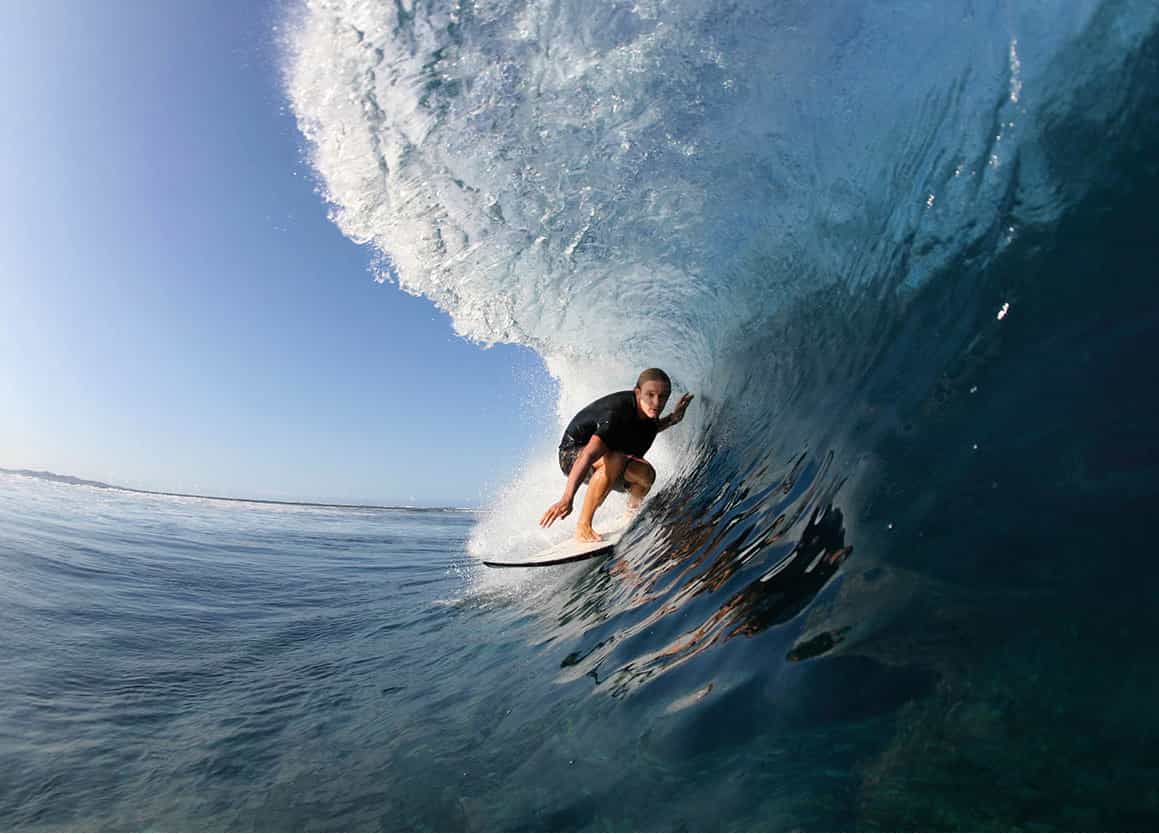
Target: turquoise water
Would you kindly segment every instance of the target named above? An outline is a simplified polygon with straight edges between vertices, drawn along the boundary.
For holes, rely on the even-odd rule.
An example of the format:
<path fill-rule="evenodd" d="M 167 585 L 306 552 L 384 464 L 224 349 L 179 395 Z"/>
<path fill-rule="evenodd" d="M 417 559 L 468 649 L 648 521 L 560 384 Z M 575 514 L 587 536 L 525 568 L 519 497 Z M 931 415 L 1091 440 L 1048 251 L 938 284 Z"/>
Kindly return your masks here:
<path fill-rule="evenodd" d="M 440 632 L 471 627 L 437 598 L 463 591 L 456 577 L 469 516 L 459 513 L 342 511 L 145 496 L 4 476 L 0 481 L 0 551 L 4 552 L 0 618 L 5 635 L 0 705 L 1 824 L 7 828 L 204 828 L 302 825 L 312 816 L 261 815 L 276 794 L 306 809 L 318 778 L 356 784 L 342 762 L 380 768 L 389 760 L 363 758 L 378 747 L 385 756 L 420 719 L 429 699 L 455 677 L 456 655 L 471 652 L 467 631 L 432 657 Z M 335 807 L 316 819 L 342 819 Z"/>
<path fill-rule="evenodd" d="M 818 761 L 844 769 L 853 749 L 828 750 L 810 733 L 769 746 L 738 745 L 753 730 L 734 723 L 765 699 L 742 669 L 716 676 L 707 714 L 704 689 L 680 674 L 635 699 L 599 682 L 598 668 L 572 650 L 606 631 L 616 640 L 668 640 L 672 625 L 630 626 L 622 621 L 635 605 L 619 566 L 597 563 L 537 573 L 533 581 L 482 588 L 464 546 L 474 516 L 462 512 L 317 509 L 164 497 L 54 484 L 11 475 L 0 478 L 0 549 L 4 554 L 0 624 L 5 634 L 0 704 L 1 825 L 15 829 L 378 829 L 711 826 L 791 821 L 771 798 L 796 792 L 775 773 L 811 746 Z M 838 814 L 848 801 L 849 773 L 834 781 L 814 815 Z M 710 791 L 711 804 L 674 802 L 688 789 Z M 702 715 L 729 715 L 712 733 L 701 732 Z M 772 792 L 754 805 L 752 791 Z"/>

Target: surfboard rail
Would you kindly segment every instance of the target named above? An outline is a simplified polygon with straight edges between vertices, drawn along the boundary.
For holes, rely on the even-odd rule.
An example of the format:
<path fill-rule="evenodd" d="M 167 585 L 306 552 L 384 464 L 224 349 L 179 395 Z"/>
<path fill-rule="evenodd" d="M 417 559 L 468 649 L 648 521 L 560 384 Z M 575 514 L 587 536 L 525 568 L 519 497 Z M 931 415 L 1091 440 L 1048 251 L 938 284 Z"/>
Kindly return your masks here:
<path fill-rule="evenodd" d="M 623 530 L 605 535 L 603 540 L 596 542 L 578 542 L 573 539 L 566 540 L 546 549 L 526 556 L 509 559 L 497 558 L 482 561 L 485 566 L 497 568 L 512 568 L 545 567 L 572 563 L 610 554 L 621 539 Z"/>

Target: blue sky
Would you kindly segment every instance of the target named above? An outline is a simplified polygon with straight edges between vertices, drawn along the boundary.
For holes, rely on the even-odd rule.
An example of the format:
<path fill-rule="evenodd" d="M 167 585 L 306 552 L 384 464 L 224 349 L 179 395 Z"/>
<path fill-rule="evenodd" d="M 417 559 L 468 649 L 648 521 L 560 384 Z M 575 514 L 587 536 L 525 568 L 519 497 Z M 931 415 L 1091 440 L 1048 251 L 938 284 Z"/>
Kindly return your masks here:
<path fill-rule="evenodd" d="M 8 2 L 0 35 L 0 79 L 5 125 L 0 137 L 0 172 L 7 194 L 0 215 L 0 467 L 45 469 L 142 488 L 250 497 L 434 505 L 477 505 L 509 478 L 527 450 L 554 432 L 552 383 L 535 353 L 510 345 L 485 350 L 454 335 L 448 317 L 425 300 L 375 282 L 369 270 L 373 253 L 346 240 L 327 219 L 278 78 L 278 6 L 267 2 L 18 2 Z"/>

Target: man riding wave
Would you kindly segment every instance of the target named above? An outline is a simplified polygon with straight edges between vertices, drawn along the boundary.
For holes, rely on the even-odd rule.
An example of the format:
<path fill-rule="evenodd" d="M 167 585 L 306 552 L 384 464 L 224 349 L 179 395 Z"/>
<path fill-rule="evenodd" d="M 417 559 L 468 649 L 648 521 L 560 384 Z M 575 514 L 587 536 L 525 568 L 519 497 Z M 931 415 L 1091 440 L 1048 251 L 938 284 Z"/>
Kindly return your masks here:
<path fill-rule="evenodd" d="M 581 483 L 589 483 L 576 528 L 576 539 L 580 541 L 599 541 L 603 539 L 591 527 L 594 514 L 612 490 L 628 493 L 628 508 L 631 513 L 638 509 L 656 479 L 655 469 L 643 457 L 652 444 L 656 434 L 680 422 L 694 395 L 684 394 L 668 417 L 660 417 L 671 393 L 670 377 L 661 369 L 649 368 L 641 373 L 634 389 L 610 394 L 595 401 L 576 414 L 565 430 L 559 446 L 559 464 L 567 481 L 562 497 L 543 514 L 539 525 L 546 527 L 572 513 L 574 495 Z"/>

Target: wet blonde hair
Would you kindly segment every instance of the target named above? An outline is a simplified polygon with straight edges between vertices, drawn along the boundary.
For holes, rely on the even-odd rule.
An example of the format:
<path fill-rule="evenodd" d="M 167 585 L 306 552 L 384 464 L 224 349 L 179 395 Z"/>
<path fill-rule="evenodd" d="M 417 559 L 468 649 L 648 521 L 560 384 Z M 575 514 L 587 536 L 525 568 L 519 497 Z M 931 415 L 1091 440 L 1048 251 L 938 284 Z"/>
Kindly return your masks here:
<path fill-rule="evenodd" d="M 661 381 L 671 390 L 672 386 L 671 381 L 667 373 L 661 369 L 652 367 L 645 370 L 639 375 L 636 385 L 637 389 L 641 388 L 644 383 L 651 381 Z"/>

